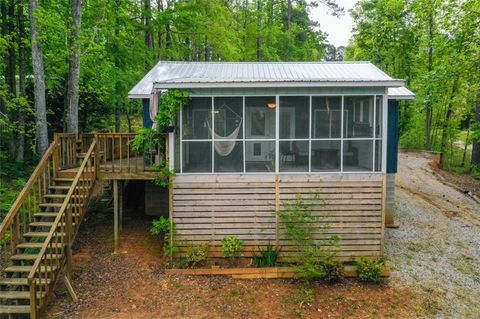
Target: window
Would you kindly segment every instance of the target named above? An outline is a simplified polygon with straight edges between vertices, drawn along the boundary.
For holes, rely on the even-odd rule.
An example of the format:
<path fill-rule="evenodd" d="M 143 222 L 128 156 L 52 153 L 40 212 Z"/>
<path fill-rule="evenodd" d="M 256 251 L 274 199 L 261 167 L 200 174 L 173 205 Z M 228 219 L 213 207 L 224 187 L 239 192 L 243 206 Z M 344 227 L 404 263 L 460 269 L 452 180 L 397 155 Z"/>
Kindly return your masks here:
<path fill-rule="evenodd" d="M 181 160 L 174 165 L 183 173 L 235 173 L 276 172 L 371 172 L 382 170 L 383 148 L 383 139 L 384 96 L 346 96 L 276 96 L 193 97 L 188 105 L 183 108 L 179 117 L 180 134 L 175 144 L 175 157 Z"/>

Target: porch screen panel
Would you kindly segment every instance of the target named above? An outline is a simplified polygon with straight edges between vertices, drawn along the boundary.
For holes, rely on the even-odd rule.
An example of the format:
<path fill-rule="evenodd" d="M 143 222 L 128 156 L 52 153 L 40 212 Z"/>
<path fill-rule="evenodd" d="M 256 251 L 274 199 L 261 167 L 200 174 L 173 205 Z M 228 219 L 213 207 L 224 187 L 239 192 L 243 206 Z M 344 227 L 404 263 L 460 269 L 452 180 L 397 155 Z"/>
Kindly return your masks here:
<path fill-rule="evenodd" d="M 243 172 L 243 97 L 216 97 L 214 100 L 214 128 L 215 134 L 213 139 L 214 151 L 214 172 Z"/>
<path fill-rule="evenodd" d="M 276 113 L 276 96 L 268 97 L 245 97 L 245 168 L 246 172 L 275 172 L 275 161 Z"/>
<path fill-rule="evenodd" d="M 341 110 L 342 108 L 341 97 L 337 96 L 324 97 L 316 96 L 312 98 L 312 138 L 326 138 L 328 139 L 341 137 Z"/>
<path fill-rule="evenodd" d="M 309 140 L 310 136 L 309 132 L 310 114 L 310 96 L 280 96 L 279 101 L 280 102 L 279 109 L 279 172 L 308 172 L 309 168 Z"/>
<path fill-rule="evenodd" d="M 211 115 L 212 111 L 212 99 L 209 97 L 195 97 L 190 99 L 189 103 L 182 109 L 181 120 L 181 134 L 182 138 L 181 145 L 182 172 L 188 173 L 207 172 L 212 172 L 212 135 L 211 128 L 213 124 Z"/>

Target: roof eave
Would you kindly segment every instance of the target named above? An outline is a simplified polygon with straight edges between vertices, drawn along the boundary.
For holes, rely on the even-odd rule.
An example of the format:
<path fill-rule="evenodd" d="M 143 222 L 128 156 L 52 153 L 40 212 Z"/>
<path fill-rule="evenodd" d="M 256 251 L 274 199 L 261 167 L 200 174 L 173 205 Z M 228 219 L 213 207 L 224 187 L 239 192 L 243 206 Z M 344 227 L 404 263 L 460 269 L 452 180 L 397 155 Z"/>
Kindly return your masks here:
<path fill-rule="evenodd" d="M 307 82 L 308 81 L 290 82 L 287 81 L 283 82 L 274 81 L 270 82 L 265 81 L 263 82 L 207 82 L 203 83 L 199 82 L 191 83 L 176 83 L 154 82 L 154 89 L 189 89 L 212 88 L 264 88 L 307 87 L 399 87 L 405 84 L 403 80 L 389 80 L 387 81 L 329 81 Z"/>

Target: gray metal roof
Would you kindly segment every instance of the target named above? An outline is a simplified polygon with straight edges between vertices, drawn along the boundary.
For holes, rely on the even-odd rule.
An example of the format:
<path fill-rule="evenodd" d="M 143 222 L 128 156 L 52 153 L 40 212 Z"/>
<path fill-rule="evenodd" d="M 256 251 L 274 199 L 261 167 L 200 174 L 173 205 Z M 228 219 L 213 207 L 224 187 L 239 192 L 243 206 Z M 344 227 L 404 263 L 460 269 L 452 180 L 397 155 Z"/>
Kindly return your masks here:
<path fill-rule="evenodd" d="M 415 99 L 415 94 L 407 88 L 402 86 L 403 87 L 400 87 L 388 88 L 388 99 L 397 100 L 411 100 Z"/>
<path fill-rule="evenodd" d="M 130 98 L 148 98 L 153 88 L 157 89 L 182 88 L 188 89 L 199 88 L 217 88 L 221 87 L 228 88 L 261 87 L 318 87 L 339 86 L 343 87 L 356 86 L 371 86 L 396 87 L 404 85 L 403 80 L 393 79 L 370 62 L 171 62 L 159 61 L 128 94 Z"/>

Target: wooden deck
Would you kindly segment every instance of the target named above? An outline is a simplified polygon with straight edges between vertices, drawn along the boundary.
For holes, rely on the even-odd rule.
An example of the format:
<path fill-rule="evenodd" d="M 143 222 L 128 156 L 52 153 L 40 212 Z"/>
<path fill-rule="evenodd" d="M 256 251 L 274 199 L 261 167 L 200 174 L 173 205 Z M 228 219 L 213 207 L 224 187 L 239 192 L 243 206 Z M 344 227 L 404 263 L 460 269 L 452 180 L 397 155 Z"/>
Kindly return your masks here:
<path fill-rule="evenodd" d="M 138 157 L 122 158 L 101 162 L 98 167 L 98 178 L 101 180 L 153 180 L 157 173 L 153 171 L 151 166 L 147 164 L 148 162 L 144 157 L 136 156 Z M 67 168 L 59 171 L 59 177 L 64 178 L 74 178 L 78 171 L 78 167 L 73 167 L 71 168 Z"/>

